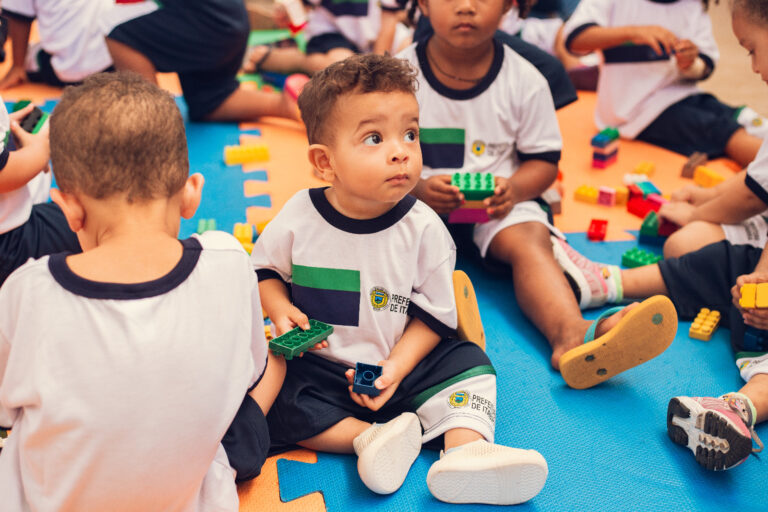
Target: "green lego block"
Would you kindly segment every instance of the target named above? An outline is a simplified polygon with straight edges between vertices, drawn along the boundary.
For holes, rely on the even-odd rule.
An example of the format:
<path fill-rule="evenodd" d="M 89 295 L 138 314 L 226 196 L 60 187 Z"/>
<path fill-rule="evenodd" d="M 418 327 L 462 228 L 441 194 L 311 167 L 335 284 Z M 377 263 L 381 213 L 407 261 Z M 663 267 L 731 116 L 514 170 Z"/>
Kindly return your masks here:
<path fill-rule="evenodd" d="M 333 326 L 324 323 L 313 319 L 309 319 L 310 327 L 307 331 L 297 327 L 286 333 L 269 341 L 269 349 L 275 353 L 284 355 L 286 360 L 290 360 L 295 356 L 304 352 L 317 343 L 327 338 L 334 330 Z"/>
<path fill-rule="evenodd" d="M 16 112 L 24 108 L 31 103 L 31 100 L 27 99 L 23 99 L 18 101 L 14 104 L 12 108 L 12 112 Z"/>
<path fill-rule="evenodd" d="M 610 140 L 615 140 L 619 138 L 619 133 L 617 128 L 613 127 L 607 127 L 600 131 L 600 134 L 604 135 L 610 138 Z"/>
<path fill-rule="evenodd" d="M 453 174 L 451 184 L 458 187 L 467 201 L 478 200 L 484 199 L 493 195 L 495 188 L 495 181 L 492 173 L 471 173 L 473 172 L 461 173 L 458 172 Z"/>
<path fill-rule="evenodd" d="M 647 236 L 651 236 L 655 237 L 658 236 L 659 224 L 659 220 L 657 215 L 655 211 L 650 211 L 646 216 L 642 223 L 640 231 L 640 235 Z"/>
<path fill-rule="evenodd" d="M 657 263 L 663 259 L 664 257 L 639 248 L 634 248 L 625 252 L 622 256 L 621 264 L 625 267 L 629 268 L 633 268 Z"/>
<path fill-rule="evenodd" d="M 200 219 L 198 223 L 197 234 L 201 234 L 207 231 L 217 230 L 216 219 Z"/>

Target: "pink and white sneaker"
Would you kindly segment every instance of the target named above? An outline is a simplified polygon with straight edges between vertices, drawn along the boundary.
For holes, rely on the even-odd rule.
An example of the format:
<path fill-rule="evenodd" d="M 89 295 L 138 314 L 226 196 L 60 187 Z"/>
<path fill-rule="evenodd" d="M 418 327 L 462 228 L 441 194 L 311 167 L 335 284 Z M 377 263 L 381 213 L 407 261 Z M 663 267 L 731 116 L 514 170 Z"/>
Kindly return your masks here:
<path fill-rule="evenodd" d="M 730 393 L 717 398 L 711 397 L 693 397 L 679 396 L 671 399 L 668 406 L 667 417 L 668 435 L 673 442 L 687 447 L 693 452 L 698 463 L 709 470 L 726 470 L 738 465 L 748 458 L 750 454 L 760 452 L 764 447 L 754 431 L 755 410 L 749 398 L 739 393 Z M 753 440 L 757 446 L 753 450 Z"/>
<path fill-rule="evenodd" d="M 568 277 L 576 287 L 580 310 L 599 307 L 609 302 L 614 303 L 623 300 L 623 291 L 619 266 L 605 265 L 593 262 L 575 250 L 564 240 L 552 235 L 551 237 L 555 259 Z"/>

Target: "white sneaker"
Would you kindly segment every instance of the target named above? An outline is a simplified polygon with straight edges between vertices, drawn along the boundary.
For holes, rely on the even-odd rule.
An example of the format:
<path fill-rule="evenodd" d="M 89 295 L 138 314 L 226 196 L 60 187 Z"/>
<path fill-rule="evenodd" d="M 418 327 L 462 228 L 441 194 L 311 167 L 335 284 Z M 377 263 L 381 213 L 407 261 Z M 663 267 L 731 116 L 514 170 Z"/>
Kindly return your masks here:
<path fill-rule="evenodd" d="M 419 454 L 422 446 L 422 428 L 418 417 L 415 413 L 406 412 L 382 425 L 376 424 L 372 425 L 353 440 L 354 451 L 358 456 L 358 472 L 363 483 L 371 490 L 380 494 L 389 494 L 395 492 L 403 483 L 411 466 Z"/>
<path fill-rule="evenodd" d="M 578 298 L 580 310 L 603 306 L 607 302 L 617 302 L 622 300 L 622 294 L 620 276 L 620 269 L 615 266 L 599 264 L 590 260 L 575 250 L 565 241 L 552 235 L 551 240 L 555 259 L 559 265 L 575 284 L 578 289 Z"/>
<path fill-rule="evenodd" d="M 545 484 L 548 473 L 547 463 L 541 454 L 534 450 L 519 449 L 489 443 L 481 439 L 446 453 L 441 452 L 441 458 L 431 466 L 427 476 L 427 484 L 430 491 L 435 498 L 448 503 L 478 503 L 500 505 L 510 505 L 526 502 L 538 494 Z"/>

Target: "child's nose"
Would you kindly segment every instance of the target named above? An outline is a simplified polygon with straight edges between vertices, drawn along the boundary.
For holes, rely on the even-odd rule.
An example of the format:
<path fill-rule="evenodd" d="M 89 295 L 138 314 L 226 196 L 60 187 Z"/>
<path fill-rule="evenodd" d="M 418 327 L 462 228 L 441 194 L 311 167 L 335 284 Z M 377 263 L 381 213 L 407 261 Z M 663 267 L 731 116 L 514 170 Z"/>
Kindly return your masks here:
<path fill-rule="evenodd" d="M 456 4 L 456 11 L 459 13 L 474 13 L 475 9 L 476 0 L 458 0 Z"/>
<path fill-rule="evenodd" d="M 391 162 L 396 163 L 402 163 L 408 160 L 408 154 L 405 147 L 404 143 L 396 142 L 393 147 L 390 158 Z"/>

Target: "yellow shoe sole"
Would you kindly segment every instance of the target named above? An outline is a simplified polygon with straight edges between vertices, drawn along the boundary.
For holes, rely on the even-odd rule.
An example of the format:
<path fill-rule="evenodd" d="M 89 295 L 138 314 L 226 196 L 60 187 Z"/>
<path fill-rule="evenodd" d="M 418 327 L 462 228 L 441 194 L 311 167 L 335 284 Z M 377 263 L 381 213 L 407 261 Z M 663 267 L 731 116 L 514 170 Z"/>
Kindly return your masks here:
<path fill-rule="evenodd" d="M 660 295 L 649 298 L 627 313 L 614 328 L 599 338 L 570 350 L 561 356 L 559 364 L 562 377 L 569 386 L 576 389 L 586 389 L 601 383 L 626 370 L 639 365 L 659 355 L 670 345 L 676 334 L 678 322 L 676 309 L 669 298 Z"/>
<path fill-rule="evenodd" d="M 475 343 L 485 350 L 486 343 L 484 330 L 474 289 L 472 284 L 469 278 L 465 272 L 456 269 L 453 274 L 453 281 L 454 291 L 457 308 L 457 329 L 460 340 L 471 341 Z"/>

